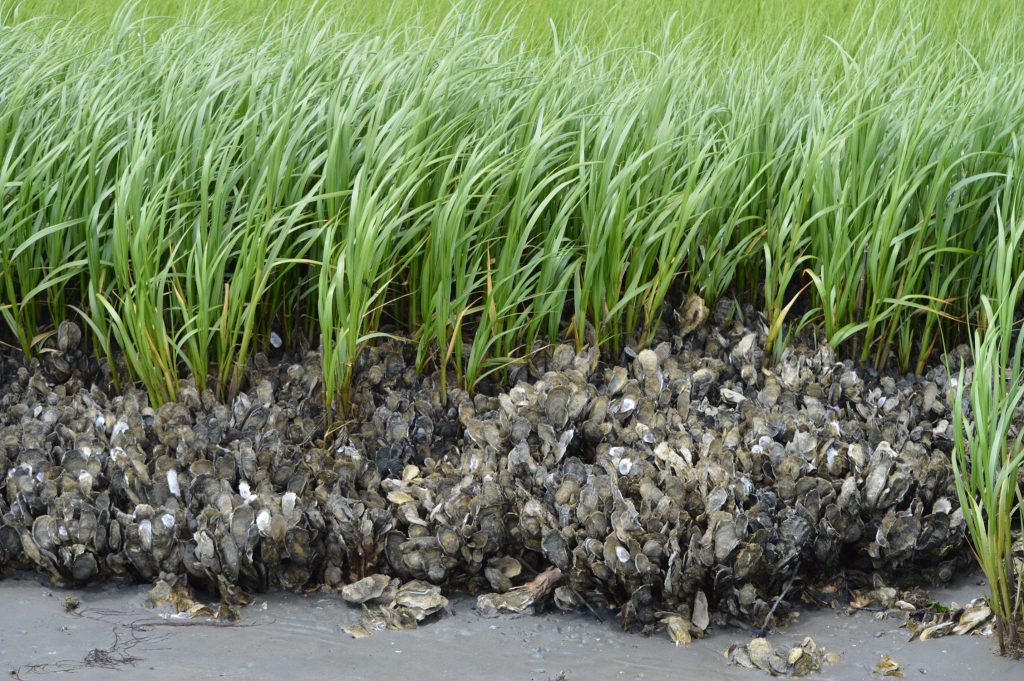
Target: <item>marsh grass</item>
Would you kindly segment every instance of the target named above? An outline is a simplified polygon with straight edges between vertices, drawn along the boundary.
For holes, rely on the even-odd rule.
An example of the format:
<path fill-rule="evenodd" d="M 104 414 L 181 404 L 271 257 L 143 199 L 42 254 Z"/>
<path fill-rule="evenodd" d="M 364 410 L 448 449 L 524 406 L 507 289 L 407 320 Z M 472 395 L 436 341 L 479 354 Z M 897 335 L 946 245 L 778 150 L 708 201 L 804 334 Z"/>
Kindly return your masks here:
<path fill-rule="evenodd" d="M 953 415 L 954 453 L 952 461 L 958 494 L 973 552 L 990 587 L 989 602 L 997 618 L 1000 653 L 1020 645 L 1018 625 L 1022 615 L 1021 598 L 1024 594 L 1024 575 L 1014 574 L 1012 555 L 1013 525 L 1022 512 L 1020 472 L 1024 459 L 1024 447 L 1018 414 L 1024 395 L 1024 334 L 1015 318 L 1024 290 L 1024 280 L 1019 271 L 1024 222 L 1016 218 L 1005 231 L 1000 223 L 998 238 L 989 252 L 992 267 L 986 281 L 988 294 L 981 297 L 981 320 L 973 335 L 972 349 L 974 362 L 969 387 L 965 370 L 961 368 L 957 376 Z"/>
<path fill-rule="evenodd" d="M 1024 93 L 1017 3 L 863 3 L 827 2 L 673 3 L 545 3 L 513 13 L 503 3 L 420 4 L 411 19 L 405 3 L 221 3 L 212 11 L 193 3 L 97 2 L 67 22 L 67 3 L 4 3 L 0 18 L 0 309 L 6 342 L 31 356 L 65 317 L 82 320 L 94 352 L 146 386 L 154 405 L 175 397 L 182 374 L 231 400 L 254 353 L 266 350 L 273 331 L 287 340 L 309 337 L 322 349 L 326 404 L 340 415 L 363 343 L 383 333 L 409 342 L 421 371 L 438 370 L 443 385 L 470 388 L 552 341 L 598 342 L 608 354 L 652 342 L 669 308 L 691 292 L 711 303 L 728 292 L 764 311 L 775 353 L 800 329 L 812 329 L 849 356 L 880 366 L 922 370 L 941 344 L 966 337 L 965 321 L 988 315 L 980 296 L 993 290 L 987 272 L 1001 216 L 1024 214 L 1022 192 L 1012 191 L 1021 172 Z M 1020 249 L 1017 233 L 1010 230 L 1006 249 Z"/>

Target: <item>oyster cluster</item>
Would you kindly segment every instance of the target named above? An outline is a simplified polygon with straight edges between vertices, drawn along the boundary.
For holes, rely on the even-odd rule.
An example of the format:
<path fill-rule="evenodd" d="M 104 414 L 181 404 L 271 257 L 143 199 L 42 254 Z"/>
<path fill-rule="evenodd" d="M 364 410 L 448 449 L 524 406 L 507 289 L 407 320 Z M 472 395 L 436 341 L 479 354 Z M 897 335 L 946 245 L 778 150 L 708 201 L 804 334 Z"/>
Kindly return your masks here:
<path fill-rule="evenodd" d="M 900 591 L 896 588 L 882 585 L 872 589 L 854 589 L 847 611 L 851 615 L 859 611 L 872 612 L 877 619 L 891 618 L 902 621 L 902 626 L 909 631 L 909 640 L 928 640 L 950 635 L 963 635 L 974 634 L 988 636 L 992 635 L 996 627 L 994 615 L 985 598 L 976 598 L 962 606 L 954 602 L 947 605 L 936 602 L 926 590 L 919 588 Z"/>
<path fill-rule="evenodd" d="M 839 655 L 828 651 L 817 645 L 811 637 L 806 637 L 801 644 L 781 652 L 775 649 L 767 639 L 758 637 L 743 645 L 732 645 L 726 653 L 730 663 L 750 669 L 759 669 L 773 676 L 781 676 L 804 677 L 820 671 L 824 665 L 836 665 L 839 661 Z"/>
<path fill-rule="evenodd" d="M 359 358 L 348 426 L 328 432 L 321 409 L 319 359 L 315 353 L 274 364 L 258 355 L 243 391 L 228 405 L 184 381 L 179 400 L 153 410 L 142 391 L 105 391 L 101 372 L 82 356 L 78 329 L 66 323 L 46 361 L 3 360 L 0 412 L 0 570 L 33 568 L 62 583 L 79 584 L 111 575 L 147 581 L 176 574 L 237 604 L 245 591 L 275 587 L 340 589 L 362 579 L 412 581 L 459 590 L 503 593 L 550 567 L 564 575 L 553 599 L 560 607 L 605 606 L 618 610 L 624 626 L 650 629 L 669 625 L 699 634 L 711 619 L 733 617 L 763 625 L 781 593 L 791 600 L 840 579 L 858 587 L 878 573 L 918 581 L 948 581 L 966 554 L 949 459 L 951 431 L 945 368 L 920 377 L 883 375 L 836 358 L 828 347 L 790 347 L 773 363 L 762 354 L 767 328 L 729 320 L 721 307 L 702 325 L 706 313 L 649 349 L 626 353 L 618 364 L 605 364 L 596 350 L 563 345 L 535 352 L 529 364 L 512 370 L 503 390 L 440 393 L 438 378 L 416 373 L 408 348 L 390 340 L 367 348 Z"/>
<path fill-rule="evenodd" d="M 418 580 L 412 580 L 402 585 L 398 579 L 379 574 L 375 574 L 357 581 L 342 588 L 341 597 L 349 604 L 363 606 L 364 613 L 359 622 L 344 628 L 345 632 L 356 638 L 365 638 L 383 629 L 402 629 L 415 628 L 421 621 L 438 613 L 448 606 L 448 599 L 443 596 L 439 586 Z"/>

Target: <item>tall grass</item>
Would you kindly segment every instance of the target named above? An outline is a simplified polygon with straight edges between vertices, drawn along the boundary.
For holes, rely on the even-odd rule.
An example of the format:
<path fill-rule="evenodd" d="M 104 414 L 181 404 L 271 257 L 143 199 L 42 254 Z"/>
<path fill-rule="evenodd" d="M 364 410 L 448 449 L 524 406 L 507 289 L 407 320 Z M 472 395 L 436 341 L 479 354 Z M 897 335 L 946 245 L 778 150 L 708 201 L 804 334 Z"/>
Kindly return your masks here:
<path fill-rule="evenodd" d="M 958 494 L 974 553 L 990 588 L 989 602 L 997 619 L 1000 652 L 1019 645 L 1018 623 L 1023 613 L 1021 601 L 1024 596 L 1024 575 L 1014 573 L 1012 550 L 1014 521 L 1024 520 L 1024 510 L 1020 474 L 1024 459 L 1024 431 L 1020 430 L 1017 411 L 1024 399 L 1024 335 L 1014 319 L 1024 292 L 1024 276 L 1020 275 L 1021 245 L 1024 235 L 1024 222 L 1015 216 L 1007 230 L 1001 230 L 989 253 L 993 267 L 986 278 L 986 289 L 993 297 L 981 295 L 983 322 L 973 335 L 973 375 L 967 388 L 964 368 L 959 371 L 954 401 L 953 426 L 955 449 L 952 459 Z M 968 406 L 972 418 L 969 422 L 964 416 Z"/>
<path fill-rule="evenodd" d="M 565 338 L 580 344 L 596 340 L 609 354 L 651 341 L 670 308 L 692 292 L 711 302 L 730 291 L 762 307 L 778 348 L 795 328 L 813 326 L 844 353 L 877 365 L 921 370 L 944 338 L 966 337 L 964 322 L 987 312 L 981 301 L 1000 215 L 1024 215 L 1022 192 L 1011 191 L 1021 173 L 1024 124 L 1023 11 L 1018 3 L 865 3 L 827 2 L 673 3 L 543 3 L 542 23 L 503 4 L 421 5 L 414 21 L 401 23 L 406 3 L 221 3 L 214 14 L 187 3 L 97 3 L 67 22 L 67 4 L 37 0 L 2 5 L 0 31 L 0 299 L 4 341 L 30 356 L 65 317 L 84 321 L 93 351 L 146 386 L 154 404 L 174 398 L 182 374 L 230 399 L 241 387 L 245 367 L 274 334 L 320 341 L 328 406 L 344 411 L 350 377 L 364 342 L 383 332 L 409 341 L 421 370 L 438 369 L 444 384 L 471 387 L 542 344 Z M 1015 231 L 1007 249 L 1020 249 Z"/>
<path fill-rule="evenodd" d="M 895 4 L 885 0 L 749 0 L 727 4 L 716 0 L 390 0 L 370 3 L 353 0 L 118 0 L 93 0 L 84 3 L 65 0 L 5 0 L 0 6 L 4 21 L 10 23 L 45 18 L 74 19 L 78 22 L 104 27 L 129 8 L 136 14 L 150 17 L 143 31 L 158 31 L 199 11 L 211 10 L 217 18 L 235 22 L 272 22 L 315 14 L 318 19 L 338 20 L 346 31 L 396 34 L 409 31 L 412 38 L 437 31 L 449 22 L 453 14 L 473 19 L 487 33 L 502 27 L 510 30 L 514 49 L 523 43 L 543 51 L 571 48 L 580 42 L 592 49 L 656 47 L 700 32 L 714 41 L 718 52 L 732 57 L 763 44 L 776 45 L 798 35 L 820 41 L 827 35 L 852 52 L 897 25 L 914 26 L 941 43 L 958 44 L 974 54 L 989 45 L 989 37 L 1021 20 L 1022 7 L 1014 0 L 940 0 L 935 4 L 916 0 Z"/>

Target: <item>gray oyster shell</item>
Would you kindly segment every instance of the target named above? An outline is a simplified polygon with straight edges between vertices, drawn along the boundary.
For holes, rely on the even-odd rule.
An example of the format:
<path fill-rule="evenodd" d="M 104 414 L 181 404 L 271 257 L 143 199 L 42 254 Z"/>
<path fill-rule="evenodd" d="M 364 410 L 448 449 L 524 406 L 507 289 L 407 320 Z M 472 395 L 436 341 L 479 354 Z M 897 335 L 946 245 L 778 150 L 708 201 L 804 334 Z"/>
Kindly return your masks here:
<path fill-rule="evenodd" d="M 63 584 L 120 576 L 150 581 L 173 575 L 237 603 L 246 591 L 327 586 L 352 602 L 390 608 L 386 624 L 406 623 L 444 608 L 439 587 L 510 594 L 533 572 L 557 566 L 566 578 L 553 597 L 560 607 L 605 606 L 616 609 L 624 626 L 643 629 L 671 628 L 680 639 L 730 616 L 761 624 L 786 584 L 796 584 L 787 601 L 819 585 L 865 586 L 875 577 L 943 582 L 968 562 L 950 466 L 949 389 L 942 365 L 919 377 L 882 375 L 798 340 L 775 359 L 762 351 L 768 331 L 750 308 L 739 316 L 712 314 L 699 299 L 689 298 L 675 312 L 676 330 L 660 330 L 649 348 L 627 348 L 617 362 L 588 347 L 538 347 L 527 362 L 508 371 L 508 381 L 474 393 L 453 387 L 441 394 L 439 376 L 418 374 L 410 348 L 391 340 L 367 344 L 356 361 L 349 419 L 339 430 L 324 431 L 318 354 L 291 356 L 275 367 L 263 356 L 251 368 L 230 405 L 182 380 L 179 400 L 154 410 L 141 390 L 105 391 L 109 376 L 81 351 L 81 331 L 62 323 L 47 354 L 61 362 L 22 361 L 0 356 L 0 449 L 6 481 L 0 489 L 0 571 L 31 568 Z"/>

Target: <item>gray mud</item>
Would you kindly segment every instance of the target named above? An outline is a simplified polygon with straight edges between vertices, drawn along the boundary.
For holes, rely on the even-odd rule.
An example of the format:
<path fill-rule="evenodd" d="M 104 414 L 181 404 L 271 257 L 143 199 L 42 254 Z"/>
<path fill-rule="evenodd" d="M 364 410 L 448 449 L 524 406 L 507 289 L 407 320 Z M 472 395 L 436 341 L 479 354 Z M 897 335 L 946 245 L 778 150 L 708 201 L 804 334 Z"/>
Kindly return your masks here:
<path fill-rule="evenodd" d="M 343 604 L 337 595 L 274 592 L 263 595 L 243 610 L 239 623 L 225 626 L 215 621 L 164 616 L 146 605 L 146 586 L 112 585 L 68 591 L 44 586 L 27 574 L 0 581 L 0 662 L 13 678 L 42 679 L 73 673 L 73 679 L 279 679 L 283 678 L 360 680 L 486 678 L 492 681 L 528 681 L 609 679 L 730 681 L 768 679 L 765 673 L 729 666 L 723 654 L 732 643 L 747 643 L 751 634 L 735 628 L 715 628 L 706 639 L 675 648 L 662 633 L 652 637 L 625 633 L 611 617 L 602 625 L 589 615 L 556 613 L 516 618 L 485 619 L 474 612 L 471 599 L 457 596 L 445 616 L 416 630 L 384 632 L 365 640 L 353 640 L 340 629 L 358 620 L 361 611 Z M 795 624 L 769 637 L 776 647 L 795 644 L 809 634 L 820 645 L 841 655 L 840 663 L 808 678 L 846 680 L 876 678 L 871 669 L 883 654 L 901 663 L 906 679 L 953 680 L 1021 679 L 1021 663 L 994 656 L 992 637 L 970 636 L 907 643 L 907 632 L 891 619 L 879 621 L 865 612 L 851 617 L 834 610 L 804 611 Z M 982 593 L 981 587 L 971 581 L 954 589 L 934 592 L 936 600 L 964 602 Z M 121 643 L 109 656 L 134 658 L 128 663 L 88 667 L 84 659 L 102 665 L 105 659 L 90 652 L 111 649 L 116 639 Z M 62 605 L 70 594 L 81 600 L 79 611 L 67 614 Z"/>

